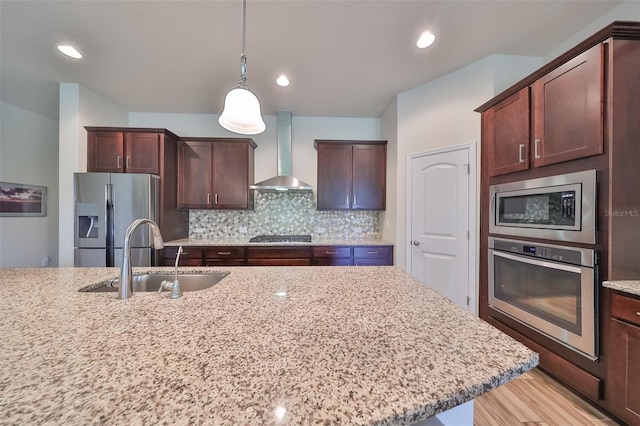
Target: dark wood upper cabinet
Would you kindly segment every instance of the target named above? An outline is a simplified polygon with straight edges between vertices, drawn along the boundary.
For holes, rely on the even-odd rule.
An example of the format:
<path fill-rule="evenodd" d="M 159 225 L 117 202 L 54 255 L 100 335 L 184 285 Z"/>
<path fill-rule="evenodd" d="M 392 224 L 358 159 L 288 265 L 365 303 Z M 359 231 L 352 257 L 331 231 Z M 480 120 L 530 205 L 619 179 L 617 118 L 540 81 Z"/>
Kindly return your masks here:
<path fill-rule="evenodd" d="M 212 166 L 213 146 L 212 142 L 180 141 L 178 148 L 178 202 L 179 208 L 188 209 L 208 209 L 212 208 Z"/>
<path fill-rule="evenodd" d="M 386 141 L 338 141 L 316 140 L 315 145 L 318 155 L 317 206 L 318 210 L 384 210 L 386 199 Z"/>
<path fill-rule="evenodd" d="M 87 135 L 87 172 L 124 172 L 124 136 L 123 132 L 89 131 Z"/>
<path fill-rule="evenodd" d="M 198 138 L 190 138 L 180 142 L 178 153 L 178 203 L 180 208 L 187 209 L 253 209 L 253 192 L 248 188 L 254 179 L 254 151 L 256 144 L 252 139 Z"/>
<path fill-rule="evenodd" d="M 539 167 L 587 157 L 603 153 L 604 139 L 604 54 L 605 44 L 600 43 L 542 76 L 532 83 L 482 112 L 483 142 L 487 150 L 488 176 L 497 176 L 530 169 L 531 165 Z"/>
<path fill-rule="evenodd" d="M 604 134 L 603 130 L 604 84 L 604 44 L 597 44 L 585 52 L 565 63 L 533 83 L 532 87 L 533 130 L 532 139 L 534 155 L 534 163 L 536 167 L 582 158 L 603 153 Z"/>
<path fill-rule="evenodd" d="M 482 122 L 483 142 L 486 146 L 489 163 L 489 171 L 490 177 L 529 169 L 530 105 L 530 98 L 529 87 L 526 87 L 483 113 Z"/>
<path fill-rule="evenodd" d="M 87 128 L 88 132 L 87 149 L 87 171 L 92 172 L 133 173 L 143 173 L 160 174 L 160 146 L 162 134 L 154 132 L 140 132 L 131 130 L 113 131 L 106 131 L 99 128 Z"/>
<path fill-rule="evenodd" d="M 124 133 L 124 154 L 125 172 L 130 173 L 148 173 L 159 174 L 160 144 L 160 136 L 156 133 Z"/>

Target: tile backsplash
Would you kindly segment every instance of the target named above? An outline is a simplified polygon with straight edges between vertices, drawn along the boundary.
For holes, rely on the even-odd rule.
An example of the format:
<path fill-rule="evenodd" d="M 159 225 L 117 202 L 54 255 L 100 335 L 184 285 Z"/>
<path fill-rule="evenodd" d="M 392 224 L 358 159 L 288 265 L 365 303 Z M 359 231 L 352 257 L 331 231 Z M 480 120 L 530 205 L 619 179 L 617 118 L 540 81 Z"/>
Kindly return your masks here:
<path fill-rule="evenodd" d="M 379 238 L 379 218 L 378 211 L 317 211 L 314 194 L 310 192 L 273 193 L 267 192 L 256 192 L 254 210 L 190 210 L 189 219 L 189 238 L 237 238 L 276 234 L 289 235 L 309 234 L 317 238 Z"/>

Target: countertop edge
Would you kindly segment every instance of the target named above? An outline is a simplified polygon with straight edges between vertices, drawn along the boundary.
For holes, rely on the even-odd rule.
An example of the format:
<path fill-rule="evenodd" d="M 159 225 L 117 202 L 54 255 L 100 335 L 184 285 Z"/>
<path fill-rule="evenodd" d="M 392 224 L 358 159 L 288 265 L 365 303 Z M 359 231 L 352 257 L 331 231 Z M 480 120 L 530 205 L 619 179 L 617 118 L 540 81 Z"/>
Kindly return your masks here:
<path fill-rule="evenodd" d="M 640 296 L 640 280 L 613 280 L 611 281 L 603 281 L 603 287 L 619 291 L 633 295 Z"/>

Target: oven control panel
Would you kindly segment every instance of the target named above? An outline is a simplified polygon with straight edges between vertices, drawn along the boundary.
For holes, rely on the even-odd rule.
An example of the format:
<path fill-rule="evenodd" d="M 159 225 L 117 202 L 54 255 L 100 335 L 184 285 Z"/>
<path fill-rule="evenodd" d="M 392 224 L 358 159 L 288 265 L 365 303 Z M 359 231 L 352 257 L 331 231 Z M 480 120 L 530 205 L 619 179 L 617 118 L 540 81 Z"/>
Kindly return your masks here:
<path fill-rule="evenodd" d="M 512 240 L 505 240 L 494 238 L 492 248 L 495 250 L 543 259 L 578 265 L 584 265 L 588 260 L 584 258 L 584 249 L 561 246 L 555 246 L 544 244 L 535 244 Z M 591 258 L 591 263 L 595 260 Z"/>

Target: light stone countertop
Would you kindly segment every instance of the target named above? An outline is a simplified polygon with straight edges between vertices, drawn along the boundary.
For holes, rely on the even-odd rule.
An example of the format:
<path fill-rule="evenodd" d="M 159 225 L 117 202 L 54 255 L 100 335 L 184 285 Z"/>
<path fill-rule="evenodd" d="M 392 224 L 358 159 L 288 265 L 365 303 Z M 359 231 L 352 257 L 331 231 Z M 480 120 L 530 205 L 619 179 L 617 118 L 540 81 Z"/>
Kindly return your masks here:
<path fill-rule="evenodd" d="M 438 414 L 505 383 L 537 365 L 538 355 L 483 321 L 470 314 L 395 267 L 226 267 L 222 268 L 181 268 L 181 272 L 228 271 L 229 275 L 210 289 L 189 293 L 174 301 L 165 293 L 136 293 L 124 302 L 113 293 L 80 293 L 78 289 L 118 275 L 117 268 L 62 268 L 0 269 L 2 291 L 0 333 L 0 424 L 292 424 L 410 424 Z M 134 268 L 134 272 L 169 271 L 173 268 Z"/>
<path fill-rule="evenodd" d="M 249 242 L 250 237 L 244 238 L 188 238 L 169 241 L 165 242 L 165 246 L 258 246 L 349 246 L 363 246 L 386 245 L 393 246 L 393 244 L 384 240 L 375 238 L 365 239 L 318 238 L 313 237 L 311 242 L 281 242 L 255 243 Z"/>
<path fill-rule="evenodd" d="M 616 280 L 612 281 L 603 281 L 603 285 L 604 287 L 628 293 L 632 295 L 640 296 L 640 280 Z"/>

